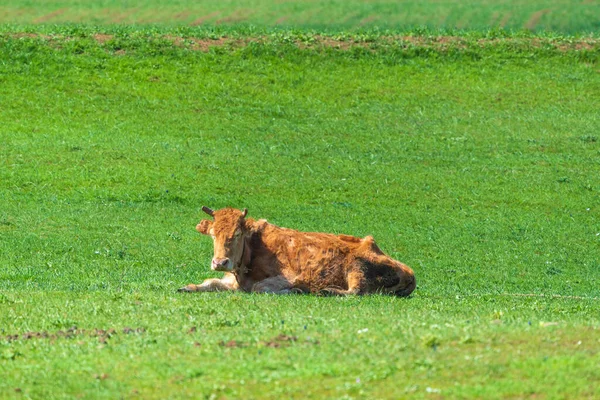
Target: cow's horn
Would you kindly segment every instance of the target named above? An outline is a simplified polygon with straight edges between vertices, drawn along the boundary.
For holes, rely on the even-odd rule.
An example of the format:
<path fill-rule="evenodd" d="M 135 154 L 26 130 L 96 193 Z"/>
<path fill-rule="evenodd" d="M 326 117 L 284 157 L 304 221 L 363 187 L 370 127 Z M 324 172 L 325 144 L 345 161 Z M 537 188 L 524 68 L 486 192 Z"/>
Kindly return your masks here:
<path fill-rule="evenodd" d="M 245 208 L 244 209 L 242 212 L 242 217 L 245 217 L 247 214 L 248 210 L 249 209 Z"/>
<path fill-rule="evenodd" d="M 203 211 L 207 214 L 213 217 L 214 217 L 214 211 L 211 209 L 205 206 L 202 206 L 202 211 Z"/>

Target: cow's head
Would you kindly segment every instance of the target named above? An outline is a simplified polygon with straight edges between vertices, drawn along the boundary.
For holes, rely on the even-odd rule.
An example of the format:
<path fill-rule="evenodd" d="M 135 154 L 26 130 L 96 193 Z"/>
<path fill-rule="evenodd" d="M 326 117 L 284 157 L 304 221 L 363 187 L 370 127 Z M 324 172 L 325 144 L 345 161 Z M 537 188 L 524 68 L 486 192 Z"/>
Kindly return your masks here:
<path fill-rule="evenodd" d="M 202 234 L 209 235 L 213 238 L 214 246 L 214 253 L 211 265 L 211 269 L 217 271 L 225 271 L 229 272 L 241 264 L 244 253 L 245 238 L 248 234 L 245 217 L 247 214 L 247 208 L 242 211 L 231 208 L 226 208 L 215 211 L 203 206 L 202 210 L 206 213 L 214 218 L 214 220 L 203 220 L 196 226 L 196 230 Z"/>

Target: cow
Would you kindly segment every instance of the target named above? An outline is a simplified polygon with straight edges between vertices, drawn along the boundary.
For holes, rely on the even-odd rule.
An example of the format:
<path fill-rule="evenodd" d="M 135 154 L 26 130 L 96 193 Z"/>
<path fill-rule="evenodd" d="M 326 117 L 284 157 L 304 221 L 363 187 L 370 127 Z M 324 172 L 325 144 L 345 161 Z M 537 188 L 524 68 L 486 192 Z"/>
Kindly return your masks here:
<path fill-rule="evenodd" d="M 201 220 L 195 229 L 203 235 L 210 235 L 214 243 L 214 254 L 211 264 L 211 270 L 225 272 L 223 279 L 207 279 L 200 285 L 190 284 L 178 290 L 182 292 L 236 291 L 283 294 L 300 293 L 312 293 L 324 295 L 358 295 L 378 293 L 407 296 L 415 289 L 416 283 L 413 270 L 404 264 L 389 257 L 382 252 L 371 236 L 360 238 L 354 236 L 303 232 L 276 226 L 263 219 L 257 220 L 246 218 L 248 209 L 225 208 L 215 211 L 207 207 L 201 209 L 215 220 Z"/>

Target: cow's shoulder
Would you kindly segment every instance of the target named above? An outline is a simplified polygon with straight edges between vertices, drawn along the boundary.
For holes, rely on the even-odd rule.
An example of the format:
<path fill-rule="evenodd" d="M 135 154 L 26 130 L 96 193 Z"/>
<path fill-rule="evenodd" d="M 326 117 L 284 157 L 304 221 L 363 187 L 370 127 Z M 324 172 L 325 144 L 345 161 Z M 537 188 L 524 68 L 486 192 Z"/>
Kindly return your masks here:
<path fill-rule="evenodd" d="M 257 232 L 261 232 L 265 230 L 266 227 L 270 225 L 266 219 L 262 219 L 256 220 L 250 218 L 246 220 L 246 230 L 247 230 L 253 233 Z"/>
<path fill-rule="evenodd" d="M 270 225 L 266 219 L 260 219 L 256 221 L 255 222 L 255 227 L 258 229 L 263 229 L 268 225 Z"/>

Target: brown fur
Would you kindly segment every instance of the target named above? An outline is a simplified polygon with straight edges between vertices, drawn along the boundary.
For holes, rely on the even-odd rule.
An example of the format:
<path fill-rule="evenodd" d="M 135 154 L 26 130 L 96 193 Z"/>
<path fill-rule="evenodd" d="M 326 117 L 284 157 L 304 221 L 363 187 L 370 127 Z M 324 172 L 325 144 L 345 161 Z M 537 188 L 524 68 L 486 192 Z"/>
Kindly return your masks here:
<path fill-rule="evenodd" d="M 302 232 L 273 225 L 264 220 L 245 219 L 245 212 L 230 208 L 214 211 L 214 221 L 204 219 L 195 227 L 200 233 L 213 236 L 215 248 L 212 269 L 226 271 L 224 279 L 210 279 L 199 285 L 189 285 L 179 290 L 184 291 L 203 291 L 240 290 L 248 292 L 291 293 L 309 292 L 335 295 L 381 293 L 407 296 L 417 287 L 412 269 L 384 254 L 370 236 L 361 239 L 353 236 Z"/>

